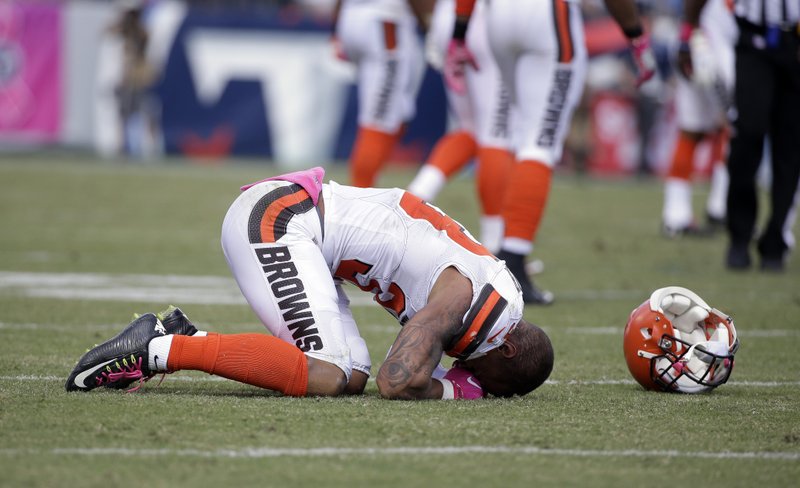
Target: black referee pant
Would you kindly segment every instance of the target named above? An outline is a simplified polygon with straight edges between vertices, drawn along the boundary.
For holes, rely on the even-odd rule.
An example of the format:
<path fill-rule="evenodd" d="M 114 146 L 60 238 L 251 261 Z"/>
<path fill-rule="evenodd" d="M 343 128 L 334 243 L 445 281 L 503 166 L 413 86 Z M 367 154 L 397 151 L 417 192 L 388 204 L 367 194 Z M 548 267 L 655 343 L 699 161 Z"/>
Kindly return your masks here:
<path fill-rule="evenodd" d="M 800 38 L 796 31 L 779 31 L 778 45 L 766 46 L 766 33 L 764 29 L 739 20 L 741 36 L 736 48 L 736 79 L 735 100 L 737 112 L 728 165 L 730 180 L 727 207 L 730 244 L 727 266 L 734 268 L 747 268 L 750 264 L 748 247 L 754 235 L 758 207 L 757 203 L 756 174 L 762 159 L 765 136 L 770 138 L 772 157 L 771 215 L 758 240 L 758 250 L 763 268 L 778 264 L 781 269 L 788 246 L 783 234 L 789 211 L 792 207 L 800 173 Z"/>

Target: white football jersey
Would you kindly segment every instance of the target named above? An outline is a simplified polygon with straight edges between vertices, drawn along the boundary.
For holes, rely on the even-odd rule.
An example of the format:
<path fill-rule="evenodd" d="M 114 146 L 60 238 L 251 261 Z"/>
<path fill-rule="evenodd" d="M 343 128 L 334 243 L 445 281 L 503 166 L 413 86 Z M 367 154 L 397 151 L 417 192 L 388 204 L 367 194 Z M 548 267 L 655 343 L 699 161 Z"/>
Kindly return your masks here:
<path fill-rule="evenodd" d="M 344 186 L 332 182 L 323 186 L 323 198 L 325 207 L 322 252 L 333 276 L 353 283 L 363 290 L 375 293 L 375 299 L 403 324 L 424 307 L 436 279 L 445 268 L 453 266 L 473 283 L 473 304 L 464 321 L 464 332 L 477 341 L 462 350 L 448 351 L 451 355 L 464 358 L 482 354 L 502 343 L 506 333 L 521 319 L 523 304 L 520 291 L 507 268 L 472 237 L 467 230 L 436 207 L 400 189 L 366 189 Z"/>
<path fill-rule="evenodd" d="M 228 210 L 222 229 L 222 246 L 234 277 L 252 309 L 273 335 L 297 346 L 307 355 L 330 362 L 340 367 L 349 378 L 353 369 L 369 373 L 370 355 L 354 321 L 342 285 L 345 280 L 375 295 L 375 299 L 403 324 L 425 306 L 434 283 L 445 268 L 453 266 L 472 282 L 472 306 L 464 316 L 462 328 L 446 352 L 453 357 L 464 359 L 477 357 L 500 345 L 522 316 L 523 302 L 519 286 L 504 264 L 493 256 L 459 224 L 435 207 L 400 189 L 363 189 L 331 183 L 320 186 L 322 171 L 317 173 L 305 172 L 307 186 L 279 179 L 248 185 Z M 318 203 L 311 193 L 322 197 Z"/>

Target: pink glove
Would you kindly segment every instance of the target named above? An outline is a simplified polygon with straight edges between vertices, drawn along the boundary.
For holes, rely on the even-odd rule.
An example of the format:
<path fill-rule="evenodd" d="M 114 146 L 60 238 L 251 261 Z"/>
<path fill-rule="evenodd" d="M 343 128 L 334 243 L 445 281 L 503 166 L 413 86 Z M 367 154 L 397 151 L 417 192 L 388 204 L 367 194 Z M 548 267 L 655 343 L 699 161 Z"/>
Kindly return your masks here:
<path fill-rule="evenodd" d="M 453 399 L 465 399 L 469 400 L 478 399 L 484 397 L 484 393 L 482 388 L 475 377 L 467 370 L 457 366 L 453 366 L 444 376 L 443 381 L 449 381 L 453 387 Z"/>
<path fill-rule="evenodd" d="M 463 94 L 466 90 L 466 83 L 465 79 L 466 65 L 470 65 L 473 69 L 478 70 L 479 68 L 472 53 L 466 45 L 464 39 L 451 39 L 448 45 L 447 52 L 445 57 L 443 73 L 447 86 L 457 94 Z"/>
<path fill-rule="evenodd" d="M 643 34 L 631 40 L 630 47 L 637 70 L 637 75 L 636 86 L 638 87 L 654 76 L 656 69 L 656 62 L 651 48 L 649 35 Z"/>

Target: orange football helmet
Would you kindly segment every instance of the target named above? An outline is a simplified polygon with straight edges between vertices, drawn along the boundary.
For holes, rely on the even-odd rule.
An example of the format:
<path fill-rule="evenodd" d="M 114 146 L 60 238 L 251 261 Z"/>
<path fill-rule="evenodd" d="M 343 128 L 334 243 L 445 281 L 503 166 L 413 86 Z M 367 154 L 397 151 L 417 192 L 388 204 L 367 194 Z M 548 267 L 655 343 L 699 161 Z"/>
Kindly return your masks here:
<path fill-rule="evenodd" d="M 726 382 L 730 376 L 734 363 L 734 355 L 740 345 L 732 318 L 720 311 L 710 307 L 697 294 L 685 288 L 672 286 L 655 290 L 649 299 L 633 310 L 624 330 L 624 354 L 629 370 L 638 383 L 647 389 L 652 390 L 687 393 L 700 393 L 709 391 Z"/>

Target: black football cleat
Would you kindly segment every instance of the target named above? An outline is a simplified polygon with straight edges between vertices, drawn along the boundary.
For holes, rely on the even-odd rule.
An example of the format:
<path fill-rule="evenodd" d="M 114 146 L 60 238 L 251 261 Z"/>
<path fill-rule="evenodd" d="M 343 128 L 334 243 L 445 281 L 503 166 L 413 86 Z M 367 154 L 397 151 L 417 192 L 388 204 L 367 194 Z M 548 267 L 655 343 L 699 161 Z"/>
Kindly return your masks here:
<path fill-rule="evenodd" d="M 526 268 L 523 255 L 513 253 L 505 251 L 499 251 L 497 258 L 506 262 L 506 265 L 519 284 L 522 292 L 524 303 L 535 305 L 549 305 L 553 303 L 554 299 L 553 293 L 549 291 L 540 289 L 536 287 L 526 271 Z"/>
<path fill-rule="evenodd" d="M 160 319 L 166 330 L 167 335 L 173 334 L 176 335 L 194 335 L 197 331 L 196 327 L 191 323 L 185 313 L 180 309 L 171 305 L 167 309 L 157 314 L 157 317 Z"/>
<path fill-rule="evenodd" d="M 728 249 L 726 257 L 726 265 L 729 270 L 740 271 L 749 269 L 751 265 L 751 259 L 747 244 L 731 244 Z"/>
<path fill-rule="evenodd" d="M 166 335 L 184 335 L 189 336 L 194 335 L 197 331 L 196 327 L 191 323 L 186 315 L 177 307 L 170 305 L 167 309 L 155 315 L 162 323 L 166 331 Z M 126 389 L 137 380 L 143 382 L 148 381 L 158 373 L 151 372 L 150 374 L 141 378 L 122 378 L 117 381 L 103 384 L 102 386 L 112 389 Z M 134 318 L 139 318 L 138 313 Z"/>
<path fill-rule="evenodd" d="M 155 314 L 149 313 L 137 318 L 115 337 L 88 351 L 80 360 L 69 376 L 65 385 L 66 391 L 88 391 L 101 386 L 109 386 L 141 380 L 152 376 L 148 366 L 148 345 L 153 338 L 166 335 L 167 331 L 161 320 Z"/>

